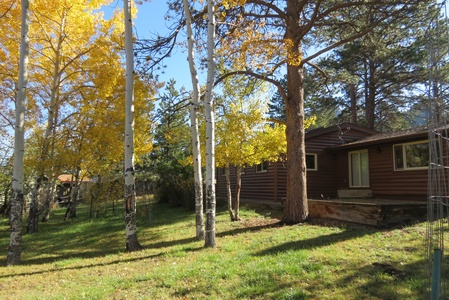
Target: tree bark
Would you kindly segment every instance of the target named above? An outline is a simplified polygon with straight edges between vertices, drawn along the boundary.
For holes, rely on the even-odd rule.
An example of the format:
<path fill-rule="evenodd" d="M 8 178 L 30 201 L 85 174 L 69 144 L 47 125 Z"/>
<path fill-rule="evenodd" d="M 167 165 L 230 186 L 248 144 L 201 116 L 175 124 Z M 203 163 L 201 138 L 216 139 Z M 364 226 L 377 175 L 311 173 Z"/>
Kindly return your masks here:
<path fill-rule="evenodd" d="M 34 233 L 38 232 L 38 209 L 39 197 L 41 186 L 43 179 L 43 177 L 39 178 L 38 176 L 35 181 L 31 195 L 31 199 L 29 207 L 29 211 L 27 227 L 27 233 Z"/>
<path fill-rule="evenodd" d="M 242 167 L 241 165 L 237 165 L 236 168 L 236 187 L 235 206 L 235 210 L 234 208 L 235 216 L 235 221 L 240 221 L 241 219 L 239 216 L 240 197 L 241 185 L 241 181 Z"/>
<path fill-rule="evenodd" d="M 301 38 L 302 34 L 300 25 L 301 21 L 300 15 L 301 9 L 295 0 L 287 0 L 287 22 L 285 38 L 291 42 L 292 46 L 289 50 L 291 59 L 289 59 L 287 66 L 287 88 L 288 92 L 286 104 L 286 126 L 287 148 L 287 195 L 284 207 L 284 215 L 282 222 L 288 224 L 293 224 L 303 222 L 308 218 L 308 209 L 305 158 L 305 136 L 304 121 L 305 117 L 304 110 L 304 74 L 303 65 L 298 61 L 302 56 Z"/>
<path fill-rule="evenodd" d="M 77 210 L 77 201 L 79 196 L 80 182 L 80 167 L 77 167 L 75 175 L 75 184 L 71 194 L 71 200 L 70 202 L 71 204 L 69 208 L 70 208 L 69 218 L 76 218 Z"/>
<path fill-rule="evenodd" d="M 58 102 L 60 82 L 61 80 L 61 50 L 63 41 L 66 36 L 60 35 L 58 38 L 58 42 L 55 50 L 54 71 L 52 77 L 50 96 L 48 109 L 47 122 L 43 142 L 42 150 L 40 154 L 40 165 L 38 168 L 36 180 L 36 184 L 33 190 L 30 203 L 30 209 L 28 219 L 27 233 L 33 233 L 38 232 L 39 204 L 40 188 L 49 188 L 44 186 L 44 179 L 49 172 L 45 166 L 46 162 L 51 156 L 52 150 L 50 149 L 54 147 L 54 139 L 55 125 L 57 122 L 57 118 L 60 104 Z M 61 22 L 60 27 L 61 33 L 65 31 L 65 22 Z"/>
<path fill-rule="evenodd" d="M 208 50 L 207 57 L 207 78 L 205 103 L 206 125 L 206 222 L 205 247 L 215 247 L 216 245 L 215 237 L 216 233 L 215 228 L 216 206 L 215 191 L 215 136 L 213 102 L 213 95 L 214 73 L 215 64 L 214 57 L 215 27 L 214 8 L 214 0 L 208 0 L 207 3 L 208 8 L 207 19 L 208 34 L 207 43 Z"/>
<path fill-rule="evenodd" d="M 351 108 L 350 106 L 351 118 L 351 123 L 356 124 L 357 124 L 357 101 L 355 84 L 350 83 L 348 87 L 349 89 L 350 102 Z"/>
<path fill-rule="evenodd" d="M 229 165 L 228 163 L 225 167 L 226 184 L 227 196 L 227 201 L 228 211 L 230 216 L 230 220 L 234 222 L 235 218 L 233 211 L 232 204 L 232 192 L 231 185 L 230 170 Z"/>
<path fill-rule="evenodd" d="M 375 76 L 376 72 L 376 68 L 373 61 L 369 60 L 368 71 L 368 83 L 365 107 L 367 126 L 368 128 L 373 129 L 375 128 L 375 111 L 376 81 Z"/>
<path fill-rule="evenodd" d="M 75 180 L 70 193 L 70 198 L 66 212 L 64 217 L 64 221 L 66 221 L 67 217 L 71 219 L 76 218 L 76 214 L 77 200 L 79 195 L 80 181 L 80 169 L 81 168 L 77 167 L 74 178 Z M 72 183 L 73 181 L 73 174 L 72 176 Z"/>
<path fill-rule="evenodd" d="M 195 206 L 196 224 L 196 237 L 199 241 L 205 239 L 203 210 L 203 188 L 201 164 L 200 139 L 198 127 L 198 120 L 199 98 L 200 89 L 194 57 L 194 38 L 192 30 L 192 22 L 191 13 L 189 7 L 188 0 L 183 0 L 184 10 L 186 17 L 186 21 L 188 45 L 188 58 L 193 90 L 192 95 L 192 100 L 190 104 L 190 117 L 192 141 L 192 149 L 194 169 Z"/>
<path fill-rule="evenodd" d="M 29 0 L 22 0 L 21 40 L 20 49 L 20 56 L 18 78 L 16 109 L 16 117 L 14 142 L 14 159 L 11 202 L 10 223 L 10 239 L 6 261 L 7 265 L 15 265 L 21 262 L 22 244 L 22 215 L 24 199 L 23 191 L 24 173 L 24 133 L 25 111 L 26 91 L 28 76 L 27 72 L 29 51 L 29 40 L 28 36 L 29 20 Z"/>
<path fill-rule="evenodd" d="M 125 185 L 124 197 L 125 205 L 125 218 L 126 240 L 126 251 L 130 252 L 142 249 L 142 247 L 138 241 L 137 237 L 136 214 L 136 197 L 135 178 L 134 155 L 134 96 L 133 92 L 134 86 L 134 71 L 132 31 L 131 2 L 130 0 L 124 0 L 125 41 L 126 63 L 126 79 L 125 96 L 126 102 L 125 133 L 125 171 L 124 169 Z"/>
<path fill-rule="evenodd" d="M 50 214 L 50 210 L 51 204 L 54 200 L 55 199 L 56 179 L 57 179 L 54 175 L 51 182 L 50 190 L 49 188 L 49 193 L 47 196 L 43 205 L 42 213 L 42 217 L 41 222 L 46 222 L 49 220 Z"/>

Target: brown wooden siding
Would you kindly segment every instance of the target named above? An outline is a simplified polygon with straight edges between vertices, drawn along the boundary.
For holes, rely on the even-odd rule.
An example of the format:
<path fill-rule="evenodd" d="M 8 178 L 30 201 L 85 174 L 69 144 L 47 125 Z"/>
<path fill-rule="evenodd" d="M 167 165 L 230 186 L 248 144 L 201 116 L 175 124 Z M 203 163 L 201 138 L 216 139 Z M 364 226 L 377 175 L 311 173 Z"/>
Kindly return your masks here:
<path fill-rule="evenodd" d="M 317 154 L 317 171 L 307 171 L 307 183 L 308 197 L 318 199 L 323 198 L 333 198 L 337 196 L 337 175 L 336 167 L 338 160 L 334 153 L 327 150 L 329 147 L 346 143 L 371 135 L 373 132 L 361 130 L 357 130 L 357 126 L 343 125 L 340 130 L 337 126 L 324 129 L 318 129 L 306 134 L 306 153 L 311 154 Z M 245 173 L 242 177 L 241 199 L 281 201 L 286 197 L 287 170 L 285 162 L 271 162 L 266 173 L 255 173 L 255 166 L 246 168 Z M 218 171 L 216 192 L 218 198 L 226 198 L 226 179 Z M 231 168 L 232 195 L 234 200 L 235 184 L 235 170 Z"/>
<path fill-rule="evenodd" d="M 242 182 L 240 195 L 241 199 L 264 200 L 274 201 L 275 191 L 275 183 L 274 176 L 276 163 L 270 163 L 266 172 L 256 172 L 256 167 L 252 166 L 245 168 L 245 174 L 242 174 L 241 178 Z M 226 198 L 226 176 L 220 174 L 220 169 L 218 169 L 216 191 L 217 197 L 222 198 Z M 231 190 L 233 199 L 235 199 L 235 187 L 236 183 L 235 168 L 231 167 Z"/>
<path fill-rule="evenodd" d="M 327 199 L 337 197 L 337 163 L 338 161 L 335 153 L 327 150 L 330 146 L 342 144 L 360 139 L 369 135 L 367 133 L 353 129 L 347 130 L 347 127 L 343 127 L 342 130 L 343 134 L 337 129 L 324 135 L 319 135 L 306 139 L 306 153 L 317 153 L 317 171 L 307 171 L 307 179 L 308 197 L 312 199 L 318 199 L 323 198 Z"/>
<path fill-rule="evenodd" d="M 369 167 L 370 185 L 369 189 L 372 191 L 373 197 L 382 198 L 412 200 L 426 200 L 427 192 L 427 182 L 428 169 L 414 170 L 407 170 L 395 171 L 393 157 L 393 145 L 399 142 L 393 143 L 384 143 L 365 147 L 361 147 L 339 151 L 335 153 L 337 160 L 337 189 L 350 189 L 349 184 L 349 175 L 348 152 L 367 149 L 369 158 Z M 418 141 L 423 139 L 415 139 Z M 404 141 L 407 143 L 412 141 Z"/>

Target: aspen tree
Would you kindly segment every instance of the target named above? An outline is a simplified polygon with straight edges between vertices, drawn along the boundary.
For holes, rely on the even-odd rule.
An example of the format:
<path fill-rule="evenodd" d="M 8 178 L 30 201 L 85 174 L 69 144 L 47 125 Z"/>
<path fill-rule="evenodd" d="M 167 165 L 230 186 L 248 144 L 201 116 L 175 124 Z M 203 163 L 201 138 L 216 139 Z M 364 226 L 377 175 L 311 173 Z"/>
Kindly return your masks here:
<path fill-rule="evenodd" d="M 183 0 L 184 10 L 186 17 L 186 22 L 188 46 L 188 60 L 192 83 L 192 100 L 190 104 L 190 115 L 192 142 L 192 150 L 194 170 L 195 202 L 196 226 L 196 236 L 198 240 L 204 239 L 203 201 L 203 190 L 201 157 L 200 142 L 200 136 L 198 126 L 198 117 L 199 101 L 200 87 L 198 79 L 196 65 L 194 59 L 194 38 L 192 28 L 192 18 L 189 6 L 188 0 Z"/>
<path fill-rule="evenodd" d="M 215 27 L 214 4 L 214 0 L 208 0 L 207 3 L 207 78 L 205 103 L 206 125 L 206 220 L 205 247 L 215 247 L 216 245 L 215 237 L 216 233 L 215 226 L 216 206 L 215 183 L 215 129 L 213 91 L 215 63 Z"/>
<path fill-rule="evenodd" d="M 53 198 L 51 187 L 55 181 L 59 170 L 55 162 L 55 146 L 58 141 L 59 128 L 63 120 L 68 119 L 71 111 L 78 108 L 78 102 L 85 90 L 93 87 L 88 77 L 88 70 L 84 64 L 91 51 L 96 48 L 104 46 L 105 53 L 111 50 L 103 43 L 99 43 L 99 38 L 112 33 L 115 25 L 103 20 L 102 14 L 97 11 L 107 0 L 79 0 L 75 1 L 55 0 L 36 0 L 32 2 L 31 30 L 33 37 L 30 47 L 30 59 L 33 65 L 30 75 L 33 84 L 30 88 L 31 97 L 35 110 L 42 114 L 40 118 L 45 119 L 45 123 L 37 125 L 44 128 L 42 136 L 38 138 L 40 145 L 33 161 L 35 181 L 32 193 L 27 229 L 29 233 L 38 232 L 38 218 L 42 211 L 39 205 L 41 201 L 40 196 L 43 183 L 47 181 L 51 183 L 45 185 L 46 191 L 45 207 Z M 108 28 L 110 32 L 106 33 Z"/>
<path fill-rule="evenodd" d="M 29 44 L 28 32 L 29 26 L 29 4 L 28 0 L 22 0 L 21 35 L 20 51 L 19 74 L 17 90 L 16 113 L 15 133 L 14 144 L 14 161 L 13 172 L 10 223 L 10 240 L 7 257 L 7 265 L 14 265 L 19 263 L 21 259 L 22 245 L 22 214 L 24 198 L 23 184 L 24 178 L 24 132 L 25 112 L 26 92 L 28 76 L 27 71 L 28 66 Z"/>
<path fill-rule="evenodd" d="M 134 154 L 134 72 L 132 24 L 131 9 L 132 5 L 131 0 L 124 0 L 125 43 L 126 63 L 126 76 L 125 99 L 126 104 L 125 131 L 125 146 L 124 150 L 125 154 L 125 168 L 124 172 L 125 180 L 125 190 L 124 194 L 125 208 L 126 249 L 128 251 L 134 251 L 142 249 L 137 238 L 136 213 L 136 200 L 135 177 Z"/>

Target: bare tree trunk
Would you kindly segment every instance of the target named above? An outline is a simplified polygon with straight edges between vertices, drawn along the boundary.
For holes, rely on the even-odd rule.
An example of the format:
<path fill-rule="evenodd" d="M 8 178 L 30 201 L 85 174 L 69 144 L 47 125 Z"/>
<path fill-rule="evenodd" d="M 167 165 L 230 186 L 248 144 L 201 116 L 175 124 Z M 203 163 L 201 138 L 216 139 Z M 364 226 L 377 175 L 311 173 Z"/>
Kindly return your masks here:
<path fill-rule="evenodd" d="M 131 2 L 130 0 L 124 0 L 125 41 L 126 63 L 126 86 L 125 90 L 126 106 L 125 131 L 125 171 L 124 169 L 125 185 L 124 197 L 125 205 L 125 218 L 126 240 L 126 251 L 134 251 L 142 249 L 142 247 L 138 241 L 137 237 L 136 214 L 136 197 L 135 178 L 134 155 L 134 96 L 133 92 L 134 86 L 134 71 L 132 31 Z"/>
<path fill-rule="evenodd" d="M 208 65 L 205 103 L 206 125 L 206 222 L 205 247 L 215 247 L 216 245 L 215 237 L 216 233 L 215 227 L 216 209 L 215 186 L 215 136 L 213 102 L 213 94 L 214 72 L 215 65 L 214 56 L 215 29 L 214 6 L 214 0 L 208 0 L 207 3 L 208 8 L 207 19 L 208 34 L 207 43 L 208 50 L 207 59 L 207 65 Z"/>
<path fill-rule="evenodd" d="M 28 221 L 27 226 L 27 233 L 34 233 L 38 232 L 38 218 L 39 216 L 38 207 L 40 191 L 43 179 L 43 175 L 41 178 L 37 177 L 35 182 L 33 188 L 31 195 L 31 199 L 29 209 Z"/>
<path fill-rule="evenodd" d="M 43 205 L 42 213 L 43 217 L 42 216 L 41 222 L 46 222 L 49 220 L 51 203 L 54 201 L 55 197 L 56 182 L 57 178 L 54 176 L 53 176 L 50 187 L 48 196 L 47 196 Z"/>
<path fill-rule="evenodd" d="M 235 221 L 235 217 L 233 212 L 232 203 L 232 194 L 230 176 L 230 171 L 229 164 L 226 164 L 225 169 L 226 183 L 227 197 L 228 213 L 229 211 L 231 221 Z"/>
<path fill-rule="evenodd" d="M 77 167 L 75 175 L 75 184 L 71 194 L 71 201 L 69 218 L 76 218 L 77 208 L 77 201 L 79 196 L 80 182 L 80 167 Z"/>
<path fill-rule="evenodd" d="M 351 119 L 351 123 L 356 124 L 357 124 L 357 100 L 356 93 L 355 84 L 349 84 L 348 89 L 349 87 L 350 105 Z"/>
<path fill-rule="evenodd" d="M 76 218 L 76 214 L 77 200 L 79 195 L 80 181 L 80 167 L 77 167 L 77 168 L 75 172 L 75 182 L 71 190 L 69 203 L 64 217 L 65 222 L 68 216 L 71 219 Z M 73 174 L 72 176 L 72 183 L 73 181 Z"/>
<path fill-rule="evenodd" d="M 36 185 L 33 191 L 30 203 L 30 209 L 28 219 L 27 233 L 33 233 L 38 232 L 39 206 L 39 199 L 40 193 L 39 189 L 44 187 L 43 182 L 48 171 L 45 165 L 47 160 L 52 157 L 54 142 L 54 134 L 58 116 L 59 108 L 58 98 L 59 96 L 59 90 L 61 78 L 61 50 L 63 41 L 65 37 L 59 36 L 58 42 L 55 49 L 56 57 L 54 63 L 54 71 L 52 77 L 51 89 L 48 109 L 47 122 L 43 142 L 42 150 L 40 158 L 40 167 L 39 165 L 36 181 Z M 65 29 L 65 22 L 60 23 L 62 33 Z"/>
<path fill-rule="evenodd" d="M 200 139 L 198 127 L 199 94 L 200 90 L 194 58 L 194 38 L 192 30 L 192 24 L 191 13 L 189 7 L 188 0 L 183 0 L 184 10 L 186 17 L 186 21 L 188 45 L 188 58 L 193 90 L 192 101 L 190 104 L 190 117 L 192 141 L 192 149 L 194 168 L 195 205 L 196 223 L 196 236 L 198 240 L 203 240 L 205 237 L 203 211 L 203 188 L 201 164 Z"/>
<path fill-rule="evenodd" d="M 29 4 L 28 0 L 22 0 L 21 41 L 17 94 L 16 109 L 16 113 L 14 153 L 14 159 L 11 202 L 10 225 L 10 239 L 6 261 L 7 265 L 15 265 L 21 262 L 22 244 L 22 215 L 24 199 L 23 191 L 24 173 L 24 130 L 25 112 L 26 90 L 28 77 L 27 72 L 29 49 L 28 29 L 29 27 Z"/>
<path fill-rule="evenodd" d="M 375 104 L 376 86 L 375 77 L 376 67 L 374 66 L 374 62 L 370 61 L 369 63 L 368 80 L 369 84 L 367 88 L 368 94 L 367 92 L 365 108 L 366 112 L 366 117 L 367 127 L 371 129 L 375 129 Z"/>
<path fill-rule="evenodd" d="M 306 177 L 305 150 L 304 107 L 304 77 L 303 66 L 299 61 L 302 56 L 301 35 L 301 7 L 293 0 L 287 0 L 287 27 L 285 39 L 291 41 L 294 45 L 288 50 L 291 52 L 287 67 L 287 76 L 288 92 L 286 104 L 287 115 L 286 126 L 287 148 L 287 195 L 284 207 L 284 215 L 282 222 L 288 224 L 303 222 L 308 218 L 308 207 Z"/>
<path fill-rule="evenodd" d="M 10 191 L 10 187 L 8 184 L 8 186 L 4 191 L 4 198 L 2 206 L 0 208 L 0 214 L 2 214 L 6 216 L 9 212 L 9 209 L 8 209 L 10 206 L 8 198 L 8 195 Z"/>
<path fill-rule="evenodd" d="M 235 203 L 235 207 L 234 212 L 235 210 L 235 216 L 234 221 L 240 221 L 241 219 L 239 216 L 240 197 L 241 185 L 241 179 L 242 167 L 241 165 L 237 165 L 236 168 L 236 186 Z"/>

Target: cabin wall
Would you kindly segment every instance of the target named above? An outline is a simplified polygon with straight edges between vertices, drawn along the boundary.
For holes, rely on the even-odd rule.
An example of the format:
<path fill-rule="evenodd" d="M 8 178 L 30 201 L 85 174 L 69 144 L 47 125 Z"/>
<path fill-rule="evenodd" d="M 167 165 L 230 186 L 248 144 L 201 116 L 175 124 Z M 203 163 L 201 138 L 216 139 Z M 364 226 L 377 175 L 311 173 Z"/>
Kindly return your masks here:
<path fill-rule="evenodd" d="M 330 146 L 333 146 L 354 141 L 372 134 L 372 132 L 366 132 L 357 130 L 349 126 L 342 126 L 340 129 L 336 126 L 331 128 L 319 129 L 313 130 L 306 134 L 306 154 L 317 154 L 317 170 L 307 170 L 307 187 L 308 197 L 313 199 L 330 198 L 335 198 L 337 195 L 336 166 L 337 160 L 334 153 L 327 150 Z M 256 201 L 275 201 L 280 202 L 286 198 L 286 189 L 287 175 L 286 162 L 279 161 L 270 163 L 266 172 L 257 173 L 255 166 L 245 168 L 245 172 L 242 176 L 241 199 L 248 199 Z M 226 199 L 226 178 L 220 169 L 217 169 L 216 184 L 216 193 L 218 199 Z M 231 180 L 232 198 L 235 199 L 235 187 L 236 181 L 235 168 L 231 166 Z"/>
<path fill-rule="evenodd" d="M 418 200 L 425 201 L 427 196 L 427 183 L 428 169 L 410 170 L 394 170 L 393 144 L 404 143 L 423 140 L 419 139 L 390 143 L 384 143 L 335 152 L 337 159 L 337 189 L 361 189 L 359 188 L 349 188 L 349 171 L 348 152 L 367 149 L 369 158 L 369 165 L 370 187 L 366 189 L 372 190 L 372 195 L 376 198 L 410 200 Z"/>
<path fill-rule="evenodd" d="M 306 154 L 317 154 L 317 171 L 311 170 L 307 171 L 307 186 L 308 198 L 313 199 L 327 199 L 337 197 L 337 182 L 336 178 L 337 172 L 337 161 L 335 153 L 328 151 L 329 147 L 357 140 L 370 135 L 370 134 L 356 130 L 344 127 L 340 130 L 335 130 L 323 135 L 318 135 L 310 137 L 306 139 Z"/>
<path fill-rule="evenodd" d="M 281 179 L 285 177 L 282 173 L 286 173 L 282 166 L 282 163 L 271 162 L 268 166 L 267 170 L 263 172 L 256 172 L 256 166 L 251 166 L 244 168 L 244 174 L 241 175 L 241 186 L 240 199 L 246 199 L 268 201 L 281 201 L 282 197 L 285 197 L 285 184 L 282 186 L 277 185 L 275 178 L 277 177 Z M 225 199 L 227 195 L 226 186 L 226 176 L 222 174 L 222 169 L 218 167 L 217 171 L 216 182 L 216 192 L 217 198 Z M 236 174 L 235 166 L 230 168 L 231 182 L 231 189 L 232 199 L 235 200 Z"/>

